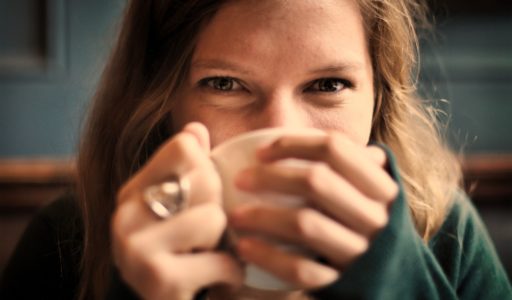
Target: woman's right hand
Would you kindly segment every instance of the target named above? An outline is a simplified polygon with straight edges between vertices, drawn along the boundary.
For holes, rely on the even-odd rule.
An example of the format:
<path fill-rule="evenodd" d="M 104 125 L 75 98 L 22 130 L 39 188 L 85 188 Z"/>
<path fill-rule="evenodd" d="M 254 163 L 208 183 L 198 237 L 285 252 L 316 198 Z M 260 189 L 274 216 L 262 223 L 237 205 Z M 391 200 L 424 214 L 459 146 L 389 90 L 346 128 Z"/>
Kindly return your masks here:
<path fill-rule="evenodd" d="M 112 243 L 114 261 L 124 280 L 144 299 L 169 299 L 190 300 L 202 288 L 218 284 L 224 284 L 234 287 L 240 286 L 243 281 L 243 271 L 235 259 L 226 253 L 214 250 L 219 242 L 227 224 L 226 216 L 221 206 L 221 182 L 209 157 L 210 148 L 208 130 L 200 123 L 190 123 L 183 130 L 161 146 L 154 156 L 119 190 L 117 201 L 117 206 L 112 219 Z M 143 199 L 144 190 L 151 185 L 162 183 L 173 176 L 178 176 L 190 182 L 190 190 L 187 198 L 186 209 L 164 220 L 157 218 L 148 208 Z"/>

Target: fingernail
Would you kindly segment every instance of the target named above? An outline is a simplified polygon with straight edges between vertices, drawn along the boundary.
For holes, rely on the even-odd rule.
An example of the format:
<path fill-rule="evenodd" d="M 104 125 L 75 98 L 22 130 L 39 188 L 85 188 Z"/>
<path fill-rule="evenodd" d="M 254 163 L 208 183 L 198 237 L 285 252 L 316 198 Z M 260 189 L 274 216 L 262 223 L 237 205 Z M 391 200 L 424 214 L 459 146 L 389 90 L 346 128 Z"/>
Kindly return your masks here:
<path fill-rule="evenodd" d="M 244 216 L 244 209 L 234 208 L 230 210 L 228 214 L 229 222 L 234 226 L 238 225 L 240 223 Z"/>
<path fill-rule="evenodd" d="M 237 229 L 242 229 L 246 228 L 251 224 L 251 220 L 255 219 L 254 218 L 253 214 L 254 214 L 252 205 L 248 204 L 243 204 L 239 205 L 235 206 L 237 207 L 232 208 L 228 214 L 229 221 L 230 223 L 233 227 L 237 227 Z"/>
<path fill-rule="evenodd" d="M 339 271 L 329 266 L 318 265 L 310 261 L 305 261 L 302 266 L 303 270 L 301 272 L 301 280 L 303 284 L 309 286 L 314 287 L 325 286 L 332 283 L 339 278 Z"/>
<path fill-rule="evenodd" d="M 264 146 L 264 147 L 257 149 L 256 154 L 257 158 L 264 162 L 265 161 L 270 160 L 271 156 L 271 151 L 269 146 Z"/>
<path fill-rule="evenodd" d="M 253 172 L 250 170 L 246 170 L 242 171 L 236 176 L 235 181 L 236 186 L 242 189 L 250 190 L 254 188 L 255 184 L 255 180 Z"/>
<path fill-rule="evenodd" d="M 340 274 L 338 271 L 330 268 L 329 269 L 325 269 L 319 272 L 312 276 L 313 282 L 315 282 L 314 285 L 318 286 L 322 286 L 333 282 L 339 278 Z"/>

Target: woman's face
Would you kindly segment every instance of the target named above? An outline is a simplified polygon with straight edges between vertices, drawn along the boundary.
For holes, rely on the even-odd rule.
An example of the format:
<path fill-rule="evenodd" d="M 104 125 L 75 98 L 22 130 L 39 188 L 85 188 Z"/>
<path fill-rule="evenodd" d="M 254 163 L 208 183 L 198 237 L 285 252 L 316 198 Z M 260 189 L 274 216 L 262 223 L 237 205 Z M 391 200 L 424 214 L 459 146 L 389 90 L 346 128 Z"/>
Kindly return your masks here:
<path fill-rule="evenodd" d="M 191 121 L 201 121 L 209 129 L 213 146 L 232 136 L 248 131 L 268 127 L 311 127 L 341 131 L 359 144 L 367 144 L 370 135 L 374 101 L 372 67 L 365 36 L 362 18 L 356 0 L 248 0 L 244 1 L 231 1 L 220 9 L 199 35 L 197 44 L 191 63 L 189 75 L 180 92 L 175 108 L 172 112 L 173 125 L 176 130 Z"/>

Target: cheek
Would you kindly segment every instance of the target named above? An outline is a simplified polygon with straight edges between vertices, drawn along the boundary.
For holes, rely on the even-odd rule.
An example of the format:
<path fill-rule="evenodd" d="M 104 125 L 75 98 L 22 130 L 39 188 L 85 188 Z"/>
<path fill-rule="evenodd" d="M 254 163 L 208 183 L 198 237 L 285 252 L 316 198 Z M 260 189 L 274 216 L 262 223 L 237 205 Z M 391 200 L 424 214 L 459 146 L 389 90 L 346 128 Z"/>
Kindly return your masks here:
<path fill-rule="evenodd" d="M 230 124 L 233 122 L 225 122 L 224 124 L 217 122 L 213 122 L 209 123 L 206 122 L 204 123 L 208 129 L 210 133 L 211 142 L 212 148 L 226 140 L 230 138 L 246 131 L 237 124 Z"/>
<path fill-rule="evenodd" d="M 367 101 L 367 104 L 363 105 L 348 105 L 339 109 L 326 110 L 321 112 L 316 112 L 312 118 L 314 121 L 314 127 L 326 130 L 333 130 L 341 132 L 358 144 L 363 145 L 367 145 L 371 134 L 373 113 L 373 101 Z"/>
<path fill-rule="evenodd" d="M 357 134 L 357 141 L 360 143 L 365 145 L 368 144 L 371 134 L 373 117 L 374 109 L 374 97 L 373 93 L 369 92 L 361 100 L 355 111 L 351 120 L 354 128 L 354 130 Z"/>
<path fill-rule="evenodd" d="M 360 113 L 358 118 L 353 122 L 357 124 L 357 128 L 359 139 L 359 141 L 364 142 L 362 143 L 367 144 L 369 140 L 371 133 L 372 128 L 373 112 L 373 102 L 372 100 L 370 104 L 363 109 Z"/>
<path fill-rule="evenodd" d="M 199 122 L 205 125 L 209 132 L 212 147 L 231 137 L 248 130 L 245 126 L 246 122 L 235 115 L 223 113 L 222 111 L 199 103 L 190 99 L 182 98 L 183 100 L 175 106 L 171 113 L 172 119 L 172 123 L 171 125 L 175 133 L 187 124 L 191 122 Z"/>

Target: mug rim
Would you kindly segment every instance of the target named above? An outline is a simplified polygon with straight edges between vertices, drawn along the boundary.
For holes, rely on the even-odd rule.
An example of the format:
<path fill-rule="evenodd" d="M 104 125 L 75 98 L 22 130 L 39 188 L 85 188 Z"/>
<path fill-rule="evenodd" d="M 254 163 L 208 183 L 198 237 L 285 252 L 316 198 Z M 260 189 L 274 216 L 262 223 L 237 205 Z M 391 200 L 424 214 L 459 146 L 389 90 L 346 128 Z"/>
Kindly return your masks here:
<path fill-rule="evenodd" d="M 213 148 L 211 151 L 211 156 L 215 156 L 216 153 L 223 152 L 223 149 L 230 147 L 231 145 L 239 142 L 240 140 L 247 139 L 259 138 L 263 135 L 269 135 L 270 137 L 278 135 L 291 134 L 289 135 L 296 134 L 308 136 L 322 136 L 327 134 L 320 129 L 312 127 L 299 128 L 281 127 L 273 127 L 269 128 L 264 128 L 245 132 L 234 136 L 229 138 Z"/>

